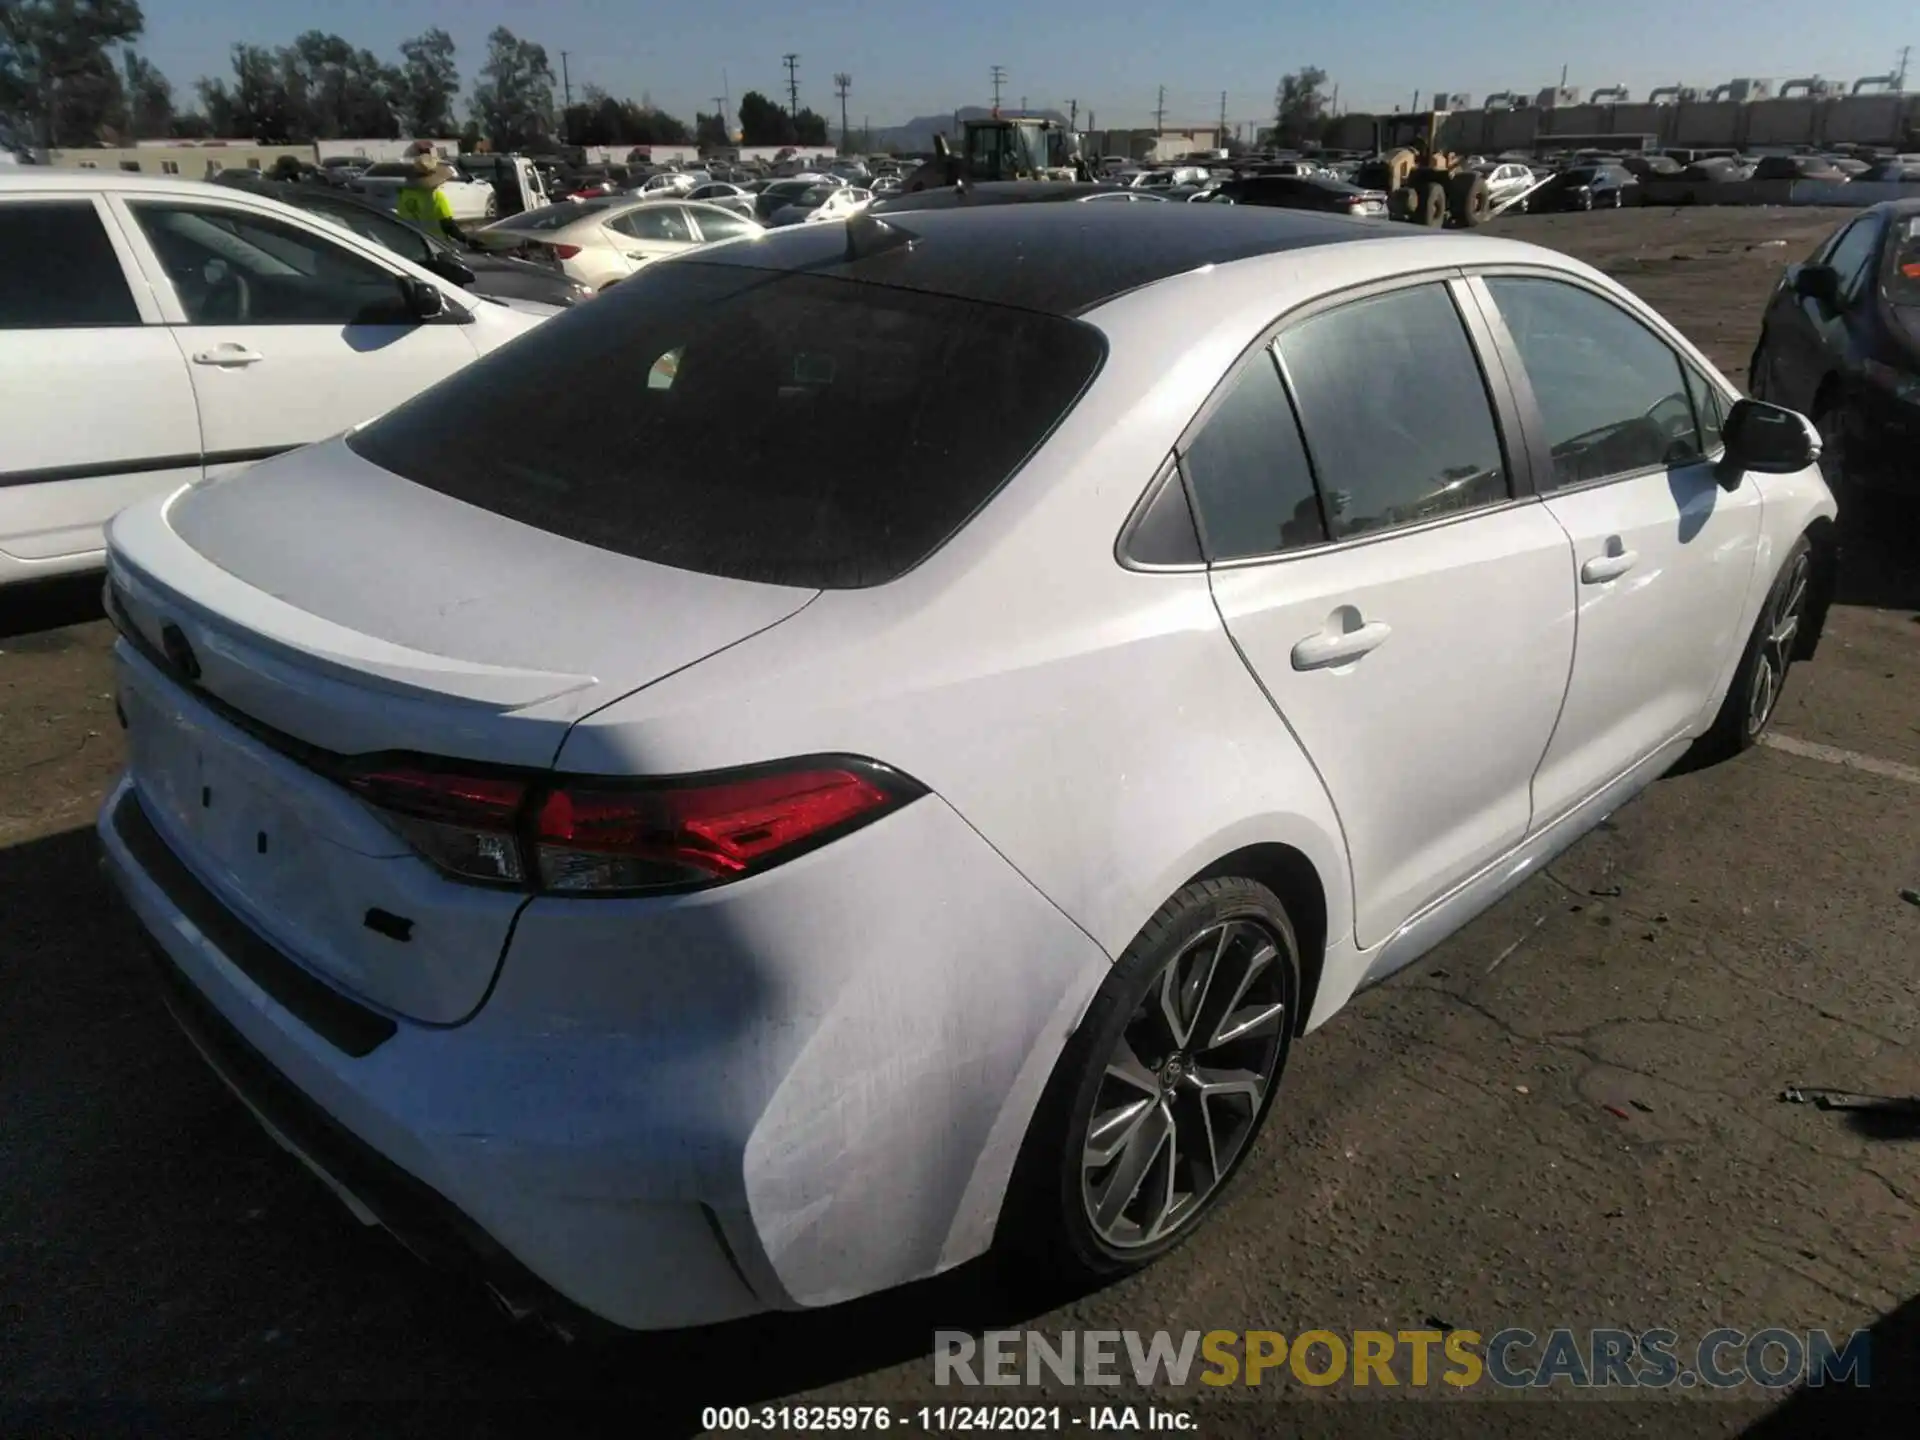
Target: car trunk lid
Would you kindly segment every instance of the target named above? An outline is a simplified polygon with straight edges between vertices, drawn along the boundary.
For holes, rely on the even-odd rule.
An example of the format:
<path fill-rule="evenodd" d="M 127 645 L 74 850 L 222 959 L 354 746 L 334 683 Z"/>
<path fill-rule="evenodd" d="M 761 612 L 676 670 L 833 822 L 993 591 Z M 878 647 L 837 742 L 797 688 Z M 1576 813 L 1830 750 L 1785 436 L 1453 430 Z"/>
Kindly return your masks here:
<path fill-rule="evenodd" d="M 449 881 L 340 781 L 344 769 L 390 754 L 546 771 L 572 723 L 596 708 L 785 620 L 818 592 L 693 574 L 568 541 L 404 481 L 357 457 L 336 441 L 123 513 L 109 528 L 109 606 L 133 653 L 121 657 L 121 706 L 128 718 L 130 765 L 144 808 L 185 865 L 265 937 L 308 968 L 398 1014 L 442 1024 L 465 1018 L 485 995 L 523 893 Z"/>

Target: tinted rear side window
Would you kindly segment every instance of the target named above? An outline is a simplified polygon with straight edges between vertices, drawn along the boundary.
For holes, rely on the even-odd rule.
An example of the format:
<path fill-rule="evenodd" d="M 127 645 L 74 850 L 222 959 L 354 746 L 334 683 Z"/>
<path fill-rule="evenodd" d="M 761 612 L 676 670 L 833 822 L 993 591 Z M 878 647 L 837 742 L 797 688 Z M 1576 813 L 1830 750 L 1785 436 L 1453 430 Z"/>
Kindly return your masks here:
<path fill-rule="evenodd" d="M 91 201 L 0 203 L 0 330 L 138 325 L 141 321 L 122 267 Z"/>
<path fill-rule="evenodd" d="M 753 581 L 818 588 L 857 588 L 887 583 L 929 556 L 994 495 L 1075 402 L 1104 357 L 1104 341 L 1090 326 L 1035 312 L 798 273 L 674 261 L 644 269 L 592 305 L 568 312 L 355 433 L 348 444 L 371 462 L 452 497 L 579 542 L 677 568 Z"/>

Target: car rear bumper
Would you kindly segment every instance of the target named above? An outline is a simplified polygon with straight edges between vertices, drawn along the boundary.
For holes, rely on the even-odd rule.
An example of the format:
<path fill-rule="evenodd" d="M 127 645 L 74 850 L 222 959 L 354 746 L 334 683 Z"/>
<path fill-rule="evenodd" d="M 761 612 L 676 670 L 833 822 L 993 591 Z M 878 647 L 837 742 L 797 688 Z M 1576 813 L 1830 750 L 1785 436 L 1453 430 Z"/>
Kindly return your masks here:
<path fill-rule="evenodd" d="M 920 1278 L 984 1251 L 991 1240 L 1014 1157 L 1058 1055 L 1110 961 L 935 796 L 821 850 L 726 890 L 656 901 L 531 901 L 489 1001 L 465 1025 L 421 1025 L 365 1005 L 277 951 L 203 885 L 147 819 L 131 779 L 109 794 L 99 822 L 107 869 L 154 941 L 170 1010 L 205 1058 L 280 1142 L 323 1178 L 364 1221 L 380 1222 L 426 1260 L 478 1271 L 511 1308 L 539 1311 L 570 1327 L 584 1314 L 632 1330 L 707 1324 L 764 1310 L 825 1304 Z"/>

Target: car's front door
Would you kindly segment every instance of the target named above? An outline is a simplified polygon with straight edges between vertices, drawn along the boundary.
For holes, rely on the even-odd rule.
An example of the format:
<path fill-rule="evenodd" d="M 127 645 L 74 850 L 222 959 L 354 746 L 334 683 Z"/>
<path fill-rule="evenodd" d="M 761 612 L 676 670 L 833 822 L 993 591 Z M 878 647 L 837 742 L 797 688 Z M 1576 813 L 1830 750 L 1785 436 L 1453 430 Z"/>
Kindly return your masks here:
<path fill-rule="evenodd" d="M 1421 909 L 1522 841 L 1532 818 L 1528 784 L 1551 736 L 1573 656 L 1571 562 L 1566 535 L 1540 504 L 1526 502 L 1508 452 L 1525 462 L 1504 389 L 1487 383 L 1453 288 L 1438 279 L 1347 301 L 1288 323 L 1273 348 L 1249 360 L 1184 447 L 1181 461 L 1203 527 L 1216 602 L 1228 630 L 1277 711 L 1320 772 L 1341 820 L 1351 863 L 1358 944 L 1376 946 Z"/>
<path fill-rule="evenodd" d="M 0 197 L 0 582 L 86 565 L 102 547 L 102 526 L 119 508 L 201 477 L 199 424 L 186 366 L 172 342 L 113 218 L 97 195 L 83 191 L 34 190 Z"/>
<path fill-rule="evenodd" d="M 1711 456 L 1720 449 L 1716 413 L 1700 414 L 1719 388 L 1644 320 L 1602 292 L 1561 278 L 1509 273 L 1474 281 L 1489 320 L 1508 349 L 1510 373 L 1537 440 L 1535 473 L 1548 510 L 1572 539 L 1578 616 L 1574 666 L 1560 720 L 1533 784 L 1536 826 L 1550 822 L 1697 725 L 1745 638 L 1741 623 L 1760 536 L 1761 500 L 1751 479 L 1730 493 L 1721 488 Z"/>
<path fill-rule="evenodd" d="M 1761 359 L 1767 370 L 1756 391 L 1769 400 L 1810 414 L 1822 383 L 1828 375 L 1845 369 L 1849 348 L 1849 312 L 1854 309 L 1864 279 L 1874 274 L 1873 264 L 1879 253 L 1882 224 L 1878 215 L 1868 214 L 1856 219 L 1839 232 L 1806 263 L 1824 265 L 1835 271 L 1837 295 L 1834 302 L 1799 294 L 1793 283 L 1801 267 L 1795 267 L 1776 293 L 1766 320 L 1766 342 Z"/>
<path fill-rule="evenodd" d="M 292 219 L 235 204 L 131 195 L 120 197 L 146 247 L 146 263 L 192 375 L 209 474 L 332 435 L 378 415 L 470 362 L 477 352 L 467 333 L 471 316 L 449 293 L 442 318 L 423 321 L 409 313 L 401 287 L 404 272 Z"/>

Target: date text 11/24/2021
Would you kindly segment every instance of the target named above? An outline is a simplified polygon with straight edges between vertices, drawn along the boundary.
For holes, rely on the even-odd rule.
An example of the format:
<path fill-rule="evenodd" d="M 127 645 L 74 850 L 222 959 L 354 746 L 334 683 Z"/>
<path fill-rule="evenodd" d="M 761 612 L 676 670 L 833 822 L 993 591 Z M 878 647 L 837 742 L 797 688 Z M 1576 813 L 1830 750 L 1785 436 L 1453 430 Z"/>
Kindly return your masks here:
<path fill-rule="evenodd" d="M 1121 1405 L 1083 1407 L 996 1405 L 889 1406 L 885 1405 L 782 1405 L 774 1406 L 705 1407 L 700 1418 L 704 1432 L 753 1432 L 779 1435 L 793 1433 L 905 1430 L 921 1433 L 1028 1433 L 1055 1436 L 1078 1432 L 1193 1432 L 1197 1421 L 1185 1412 L 1161 1408 Z"/>

